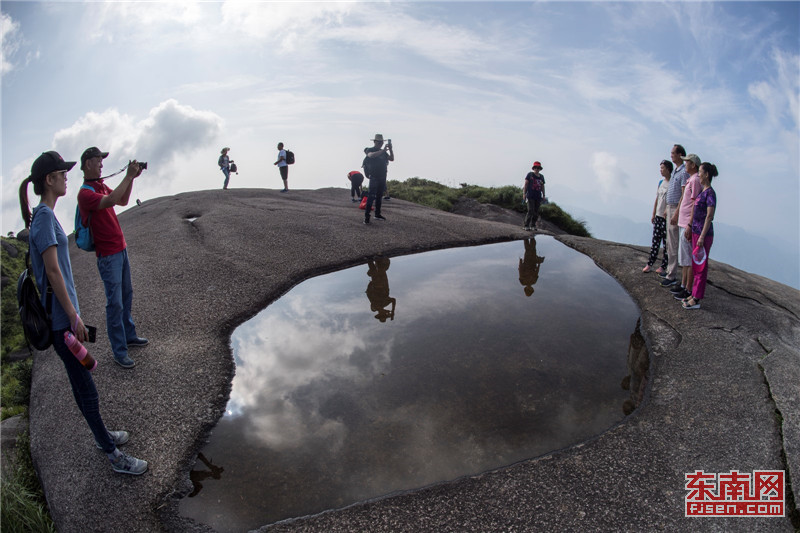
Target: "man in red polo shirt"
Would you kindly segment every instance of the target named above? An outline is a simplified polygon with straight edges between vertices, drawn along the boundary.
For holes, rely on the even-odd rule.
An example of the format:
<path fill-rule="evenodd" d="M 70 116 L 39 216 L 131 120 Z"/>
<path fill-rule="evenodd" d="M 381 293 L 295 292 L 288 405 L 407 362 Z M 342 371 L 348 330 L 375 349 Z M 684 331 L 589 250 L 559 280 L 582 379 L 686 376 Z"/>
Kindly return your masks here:
<path fill-rule="evenodd" d="M 128 347 L 147 345 L 148 340 L 137 335 L 131 312 L 133 295 L 130 268 L 126 242 L 114 210 L 115 205 L 124 206 L 128 204 L 132 190 L 133 180 L 141 174 L 143 168 L 135 161 L 130 162 L 125 176 L 117 188 L 113 190 L 106 186 L 101 175 L 104 160 L 109 154 L 91 146 L 81 155 L 81 169 L 84 174 L 84 183 L 78 193 L 78 205 L 84 225 L 91 216 L 89 224 L 94 240 L 98 269 L 104 284 L 107 301 L 106 310 L 107 330 L 115 361 L 124 368 L 132 368 L 136 363 L 128 356 Z"/>

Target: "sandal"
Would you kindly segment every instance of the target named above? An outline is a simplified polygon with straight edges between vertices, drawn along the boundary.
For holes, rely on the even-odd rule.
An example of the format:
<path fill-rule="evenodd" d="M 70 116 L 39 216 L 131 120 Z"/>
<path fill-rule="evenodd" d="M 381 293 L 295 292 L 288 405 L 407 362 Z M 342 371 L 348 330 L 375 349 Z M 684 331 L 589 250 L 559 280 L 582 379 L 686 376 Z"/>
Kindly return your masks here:
<path fill-rule="evenodd" d="M 690 298 L 682 303 L 682 307 L 687 310 L 698 309 L 700 308 L 700 302 L 692 297 L 690 297 Z"/>
<path fill-rule="evenodd" d="M 646 265 L 642 270 L 643 273 L 647 273 L 651 271 L 651 269 L 650 265 Z"/>

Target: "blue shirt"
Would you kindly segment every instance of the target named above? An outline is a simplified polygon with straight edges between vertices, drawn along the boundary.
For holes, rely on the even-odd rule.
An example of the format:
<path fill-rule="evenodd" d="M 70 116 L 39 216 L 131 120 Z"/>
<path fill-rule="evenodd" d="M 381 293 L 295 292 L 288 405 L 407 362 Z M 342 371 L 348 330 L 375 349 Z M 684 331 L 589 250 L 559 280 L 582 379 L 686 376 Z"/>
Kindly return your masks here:
<path fill-rule="evenodd" d="M 80 314 L 73 278 L 69 253 L 67 236 L 50 207 L 45 204 L 41 204 L 34 209 L 34 214 L 29 234 L 30 254 L 33 271 L 43 304 L 46 309 L 46 276 L 42 253 L 52 246 L 56 246 L 58 263 L 63 278 L 66 286 L 67 293 L 76 311 Z M 71 326 L 69 318 L 54 293 L 52 299 L 52 311 L 51 315 L 52 327 L 54 331 L 70 328 Z"/>
<path fill-rule="evenodd" d="M 689 177 L 688 173 L 685 169 L 685 164 L 682 164 L 671 172 L 671 177 L 666 196 L 666 204 L 672 206 L 677 206 L 680 201 L 683 187 L 685 187 Z"/>

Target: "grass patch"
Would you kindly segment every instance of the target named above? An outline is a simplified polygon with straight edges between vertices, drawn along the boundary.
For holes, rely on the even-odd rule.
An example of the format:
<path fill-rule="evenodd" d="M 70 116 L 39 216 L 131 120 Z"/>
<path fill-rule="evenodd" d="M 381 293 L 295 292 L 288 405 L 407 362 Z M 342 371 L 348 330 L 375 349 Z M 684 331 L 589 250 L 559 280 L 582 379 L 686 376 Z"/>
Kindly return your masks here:
<path fill-rule="evenodd" d="M 470 198 L 482 203 L 495 205 L 522 213 L 526 212 L 527 208 L 522 202 L 522 191 L 521 187 L 509 185 L 501 187 L 485 187 L 463 183 L 457 188 L 450 187 L 433 181 L 417 177 L 413 177 L 403 181 L 391 180 L 386 184 L 391 196 L 444 211 L 452 211 L 455 202 L 464 197 Z M 586 237 L 592 237 L 586 226 L 585 221 L 574 218 L 553 202 L 541 206 L 540 211 L 541 218 L 550 222 L 569 234 Z"/>
<path fill-rule="evenodd" d="M 18 533 L 31 532 L 40 533 L 54 533 L 56 529 L 47 509 L 45 498 L 35 473 L 30 456 L 30 442 L 29 435 L 26 430 L 18 439 L 16 453 L 8 475 L 0 486 L 0 528 L 3 532 Z"/>
<path fill-rule="evenodd" d="M 14 362 L 8 360 L 7 355 L 26 347 L 19 315 L 16 293 L 17 279 L 25 267 L 25 254 L 28 249 L 27 243 L 11 238 L 1 237 L 4 243 L 0 258 L 2 273 L 6 286 L 2 288 L 0 323 L 2 329 L 0 367 L 0 418 L 4 419 L 19 414 L 26 416 L 29 403 L 33 363 L 31 359 Z M 30 457 L 30 438 L 27 431 L 18 438 L 14 457 L 3 457 L 6 476 L 0 486 L 0 529 L 4 532 L 20 532 L 55 532 L 55 527 L 47 509 L 46 502 Z M 9 252 L 12 246 L 17 252 L 17 257 L 13 257 Z"/>

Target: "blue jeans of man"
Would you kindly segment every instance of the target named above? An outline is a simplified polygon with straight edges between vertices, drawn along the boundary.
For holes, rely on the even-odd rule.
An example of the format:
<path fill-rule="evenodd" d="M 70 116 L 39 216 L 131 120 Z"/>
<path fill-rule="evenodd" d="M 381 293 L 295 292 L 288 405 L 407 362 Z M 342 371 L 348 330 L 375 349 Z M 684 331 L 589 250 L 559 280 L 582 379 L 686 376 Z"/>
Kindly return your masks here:
<path fill-rule="evenodd" d="M 224 184 L 224 189 L 227 189 L 228 187 L 229 182 L 230 178 L 230 169 L 227 167 L 222 167 L 221 169 L 225 177 Z"/>
<path fill-rule="evenodd" d="M 76 404 L 87 422 L 94 436 L 96 442 L 106 454 L 114 451 L 116 446 L 101 417 L 99 407 L 99 397 L 91 373 L 82 365 L 65 344 L 64 335 L 67 329 L 52 332 L 54 336 L 53 343 L 54 349 L 62 361 L 66 370 Z"/>
<path fill-rule="evenodd" d="M 135 339 L 137 335 L 131 312 L 133 295 L 130 266 L 127 252 L 127 248 L 119 253 L 107 256 L 102 256 L 97 258 L 98 269 L 104 284 L 107 302 L 106 307 L 106 319 L 107 331 L 114 357 L 118 360 L 124 359 L 128 355 L 127 341 Z"/>
<path fill-rule="evenodd" d="M 371 208 L 375 203 L 375 215 L 380 217 L 381 213 L 382 199 L 384 192 L 386 189 L 386 176 L 381 177 L 375 176 L 370 177 L 370 183 L 368 193 L 368 199 L 365 208 L 365 219 L 369 221 Z"/>

